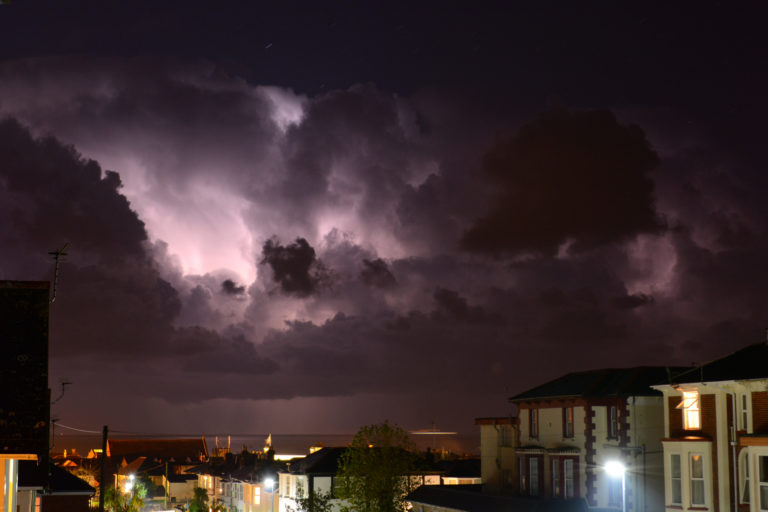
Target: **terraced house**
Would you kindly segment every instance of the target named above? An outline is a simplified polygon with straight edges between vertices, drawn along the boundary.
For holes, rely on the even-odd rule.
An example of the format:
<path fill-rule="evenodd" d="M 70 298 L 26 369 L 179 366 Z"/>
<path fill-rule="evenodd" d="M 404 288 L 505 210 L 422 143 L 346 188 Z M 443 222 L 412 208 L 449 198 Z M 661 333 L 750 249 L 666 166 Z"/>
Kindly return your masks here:
<path fill-rule="evenodd" d="M 513 449 L 516 473 L 506 476 L 516 494 L 547 499 L 583 499 L 589 508 L 622 510 L 622 501 L 626 501 L 626 511 L 656 511 L 664 509 L 664 488 L 661 438 L 664 434 L 664 399 L 660 390 L 652 388 L 653 384 L 669 381 L 670 376 L 685 370 L 680 368 L 649 367 L 605 369 L 568 374 L 512 397 L 509 401 L 518 406 L 518 438 Z M 624 493 L 621 479 L 610 476 L 605 470 L 606 463 L 621 462 L 626 469 Z"/>
<path fill-rule="evenodd" d="M 727 356 L 703 365 L 676 377 L 672 383 L 654 386 L 664 394 L 664 440 L 665 507 L 666 511 L 757 512 L 768 511 L 768 344 L 761 343 L 749 346 Z"/>

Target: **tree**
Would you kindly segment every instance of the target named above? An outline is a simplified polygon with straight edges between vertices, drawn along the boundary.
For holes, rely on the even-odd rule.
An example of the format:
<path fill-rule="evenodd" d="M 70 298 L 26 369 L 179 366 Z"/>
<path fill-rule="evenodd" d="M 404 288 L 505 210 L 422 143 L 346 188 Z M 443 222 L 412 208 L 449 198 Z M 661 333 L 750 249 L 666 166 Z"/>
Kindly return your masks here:
<path fill-rule="evenodd" d="M 338 495 L 350 504 L 349 509 L 359 512 L 400 512 L 405 510 L 405 496 L 416 487 L 410 477 L 418 467 L 414 447 L 404 430 L 385 421 L 384 423 L 366 426 L 361 428 L 340 460 Z"/>
<path fill-rule="evenodd" d="M 194 492 L 192 500 L 190 502 L 189 512 L 208 512 L 208 504 L 209 498 L 206 489 L 196 486 L 193 492 Z"/>
<path fill-rule="evenodd" d="M 299 498 L 297 501 L 300 512 L 333 512 L 332 496 L 331 493 L 313 492 L 311 496 L 306 498 Z"/>
<path fill-rule="evenodd" d="M 108 489 L 105 495 L 105 508 L 111 512 L 140 512 L 143 508 L 145 504 L 146 489 L 142 483 L 138 481 L 133 484 L 133 486 L 129 492 L 124 492 L 113 487 Z"/>

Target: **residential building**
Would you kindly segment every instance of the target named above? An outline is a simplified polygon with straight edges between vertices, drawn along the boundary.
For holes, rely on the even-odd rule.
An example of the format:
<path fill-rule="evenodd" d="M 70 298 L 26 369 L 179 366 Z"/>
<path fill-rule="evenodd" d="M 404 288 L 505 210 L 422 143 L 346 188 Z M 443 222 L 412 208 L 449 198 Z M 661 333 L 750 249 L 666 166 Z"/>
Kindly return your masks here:
<path fill-rule="evenodd" d="M 35 461 L 21 461 L 19 471 L 17 512 L 90 512 L 95 489 L 81 479 L 64 469 L 51 464 L 47 469 Z"/>
<path fill-rule="evenodd" d="M 50 392 L 48 386 L 48 338 L 49 282 L 1 280 L 0 285 L 0 357 L 0 445 L 0 511 L 16 512 L 19 504 L 17 494 L 20 462 L 35 461 L 42 467 L 48 467 L 48 444 L 50 417 Z"/>
<path fill-rule="evenodd" d="M 663 510 L 664 489 L 661 439 L 664 432 L 664 410 L 662 393 L 650 385 L 666 381 L 670 373 L 685 370 L 659 367 L 636 367 L 619 369 L 602 369 L 568 374 L 510 398 L 510 402 L 518 407 L 518 439 L 513 450 L 515 465 L 513 490 L 520 495 L 551 499 L 584 498 L 590 508 L 622 510 L 622 501 L 626 501 L 625 510 L 634 512 Z M 627 470 L 623 487 L 622 479 L 610 476 L 604 469 L 609 461 L 620 461 Z M 504 463 L 509 469 L 509 455 Z"/>
<path fill-rule="evenodd" d="M 241 512 L 265 512 L 276 510 L 279 504 L 278 483 L 278 473 L 286 469 L 285 464 L 270 458 L 259 458 L 256 454 L 244 452 L 240 454 L 227 454 L 226 459 L 212 459 L 207 463 L 189 470 L 198 475 L 197 486 L 206 490 L 209 497 L 210 503 L 221 503 L 230 510 L 237 510 Z"/>
<path fill-rule="evenodd" d="M 335 483 L 335 477 L 339 469 L 340 459 L 346 448 L 342 447 L 324 447 L 300 459 L 295 460 L 290 463 L 287 471 L 279 472 L 279 512 L 294 512 L 300 509 L 298 500 L 307 498 L 316 493 L 330 494 L 333 498 L 334 511 L 338 511 L 342 503 L 334 494 Z"/>
<path fill-rule="evenodd" d="M 486 417 L 475 419 L 475 425 L 480 426 L 481 452 L 481 470 L 482 482 L 487 490 L 494 492 L 514 489 L 516 472 L 515 467 L 514 449 L 518 438 L 516 418 L 508 417 Z"/>
<path fill-rule="evenodd" d="M 768 510 L 768 344 L 760 342 L 674 377 L 671 382 L 654 386 L 664 394 L 664 435 L 663 444 L 665 487 L 665 504 L 659 510 L 675 511 L 684 510 L 723 512 L 734 510 L 756 512 Z"/>

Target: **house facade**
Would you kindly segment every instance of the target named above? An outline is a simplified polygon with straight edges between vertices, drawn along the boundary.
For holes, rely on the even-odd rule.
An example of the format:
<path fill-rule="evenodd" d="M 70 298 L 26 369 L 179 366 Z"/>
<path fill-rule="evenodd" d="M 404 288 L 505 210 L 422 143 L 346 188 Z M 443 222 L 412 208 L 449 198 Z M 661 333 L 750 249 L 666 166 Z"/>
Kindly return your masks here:
<path fill-rule="evenodd" d="M 517 475 L 515 463 L 514 451 L 518 437 L 516 418 L 509 417 L 490 417 L 476 418 L 475 423 L 480 429 L 481 451 L 481 470 L 482 482 L 487 490 L 498 492 L 515 489 L 516 475 Z"/>
<path fill-rule="evenodd" d="M 677 376 L 672 383 L 654 386 L 663 393 L 665 406 L 663 450 L 664 454 L 665 498 L 664 509 L 668 511 L 691 510 L 716 512 L 725 511 L 755 512 L 768 511 L 768 344 L 761 342 Z"/>
<path fill-rule="evenodd" d="M 662 393 L 650 386 L 667 380 L 668 369 L 659 367 L 637 367 L 621 369 L 605 369 L 569 374 L 512 397 L 509 401 L 518 406 L 517 440 L 511 454 L 513 467 L 510 471 L 510 454 L 503 458 L 504 473 L 500 480 L 519 495 L 549 499 L 584 499 L 591 509 L 622 510 L 623 500 L 627 511 L 655 511 L 663 509 L 664 499 L 663 462 L 661 440 L 664 433 L 664 410 Z M 609 462 L 619 462 L 626 470 L 623 479 L 611 475 L 604 469 Z"/>

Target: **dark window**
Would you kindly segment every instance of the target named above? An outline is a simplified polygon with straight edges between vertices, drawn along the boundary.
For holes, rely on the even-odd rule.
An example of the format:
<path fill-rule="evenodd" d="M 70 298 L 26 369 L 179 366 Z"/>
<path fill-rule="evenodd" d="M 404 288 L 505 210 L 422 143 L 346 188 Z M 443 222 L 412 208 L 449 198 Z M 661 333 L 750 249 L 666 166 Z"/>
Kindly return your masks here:
<path fill-rule="evenodd" d="M 618 439 L 618 410 L 617 406 L 609 406 L 608 425 L 608 437 L 612 439 Z"/>
<path fill-rule="evenodd" d="M 534 438 L 538 438 L 539 432 L 538 433 L 539 423 L 539 413 L 538 409 L 533 409 L 529 409 L 529 437 Z"/>
<path fill-rule="evenodd" d="M 563 409 L 563 437 L 570 438 L 574 436 L 574 411 L 573 407 L 567 407 Z"/>

